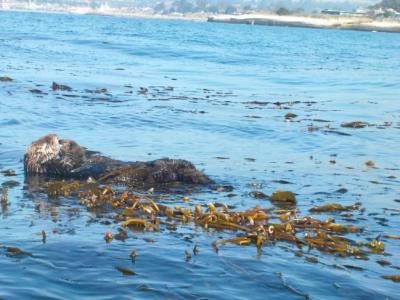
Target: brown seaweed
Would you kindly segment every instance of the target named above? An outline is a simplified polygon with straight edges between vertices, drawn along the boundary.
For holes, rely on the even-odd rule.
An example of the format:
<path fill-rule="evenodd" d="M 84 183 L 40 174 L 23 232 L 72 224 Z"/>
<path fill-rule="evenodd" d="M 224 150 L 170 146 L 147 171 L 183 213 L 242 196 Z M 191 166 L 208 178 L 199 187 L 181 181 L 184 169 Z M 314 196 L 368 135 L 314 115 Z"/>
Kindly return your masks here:
<path fill-rule="evenodd" d="M 133 271 L 127 268 L 118 266 L 115 266 L 115 269 L 125 276 L 132 276 L 137 274 Z"/>
<path fill-rule="evenodd" d="M 1 173 L 5 176 L 15 176 L 17 175 L 15 171 L 16 170 L 8 169 L 4 169 L 6 170 L 1 170 L 0 173 Z"/>
<path fill-rule="evenodd" d="M 277 191 L 273 193 L 270 197 L 270 200 L 273 202 L 282 203 L 295 204 L 296 202 L 296 198 L 294 193 L 289 191 L 287 191 L 277 190 Z"/>
<path fill-rule="evenodd" d="M 352 205 L 346 206 L 342 206 L 341 204 L 335 203 L 328 203 L 321 206 L 317 206 L 310 209 L 309 211 L 312 212 L 316 213 L 329 212 L 342 212 L 346 211 L 359 210 L 361 205 L 360 203 L 356 203 Z"/>
<path fill-rule="evenodd" d="M 33 255 L 29 252 L 27 252 L 16 247 L 6 247 L 6 255 L 10 257 L 20 257 L 27 256 L 31 256 Z"/>
<path fill-rule="evenodd" d="M 73 181 L 69 182 L 53 182 L 48 185 L 49 196 L 64 196 L 72 193 L 77 195 L 81 203 L 89 208 L 106 206 L 117 211 L 116 219 L 120 224 L 119 232 L 115 236 L 110 232 L 106 232 L 105 239 L 109 243 L 113 238 L 123 240 L 128 237 L 124 228 L 129 228 L 133 230 L 159 231 L 161 226 L 169 229 L 189 222 L 208 230 L 235 232 L 236 236 L 225 238 L 212 243 L 215 253 L 219 252 L 220 248 L 228 244 L 243 246 L 254 245 L 259 251 L 272 243 L 281 241 L 291 243 L 301 248 L 305 246 L 317 249 L 322 252 L 342 256 L 349 256 L 365 259 L 369 253 L 379 254 L 384 252 L 384 246 L 381 241 L 373 240 L 363 243 L 356 243 L 344 237 L 345 234 L 362 232 L 362 228 L 351 225 L 337 223 L 332 219 L 322 220 L 308 216 L 299 218 L 299 211 L 295 207 L 276 209 L 266 209 L 259 206 L 245 210 L 232 210 L 228 205 L 221 203 L 210 203 L 203 205 L 194 203 L 192 207 L 188 198 L 182 203 L 187 207 L 177 206 L 169 206 L 158 203 L 151 195 L 136 194 L 129 191 L 117 191 L 108 186 L 101 186 L 95 183 L 80 183 Z M 321 206 L 317 206 L 309 211 L 316 212 L 338 212 L 356 210 L 360 209 L 360 202 L 348 206 L 332 203 Z M 271 195 L 271 201 L 287 203 L 293 206 L 296 202 L 295 193 L 284 191 L 277 191 Z M 198 249 L 196 245 L 192 251 L 185 254 L 187 260 L 198 253 Z M 130 255 L 133 262 L 136 258 L 136 252 Z M 274 223 L 270 220 L 279 220 Z"/>
<path fill-rule="evenodd" d="M 6 76 L 0 76 L 0 82 L 10 82 L 14 80 L 10 77 Z"/>
<path fill-rule="evenodd" d="M 351 122 L 342 123 L 341 126 L 342 127 L 347 128 L 351 128 L 355 129 L 364 128 L 370 125 L 366 122 L 360 121 L 353 121 Z"/>
<path fill-rule="evenodd" d="M 385 278 L 383 279 L 392 280 L 394 282 L 398 282 L 396 283 L 400 282 L 400 275 L 386 275 L 381 277 Z"/>

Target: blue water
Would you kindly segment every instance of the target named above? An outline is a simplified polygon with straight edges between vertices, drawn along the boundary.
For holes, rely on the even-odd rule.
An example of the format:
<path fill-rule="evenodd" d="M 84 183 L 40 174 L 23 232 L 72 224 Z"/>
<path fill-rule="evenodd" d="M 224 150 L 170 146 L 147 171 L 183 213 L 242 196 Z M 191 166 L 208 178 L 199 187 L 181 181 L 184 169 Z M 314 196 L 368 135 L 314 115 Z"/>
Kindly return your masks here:
<path fill-rule="evenodd" d="M 283 243 L 265 246 L 260 254 L 255 247 L 224 246 L 216 256 L 210 243 L 222 236 L 231 237 L 236 233 L 205 231 L 190 224 L 178 226 L 177 231 L 165 229 L 161 232 L 130 233 L 127 240 L 106 244 L 103 239 L 105 231 L 117 232 L 119 224 L 103 225 L 112 212 L 90 212 L 73 198 L 52 200 L 39 193 L 31 193 L 24 183 L 22 157 L 29 143 L 49 132 L 75 140 L 89 148 L 122 160 L 148 160 L 163 157 L 178 157 L 190 160 L 218 182 L 234 186 L 235 198 L 222 193 L 199 191 L 190 195 L 190 203 L 224 202 L 240 209 L 256 206 L 273 207 L 268 201 L 250 198 L 249 192 L 256 189 L 269 194 L 281 187 L 298 193 L 298 208 L 304 216 L 313 205 L 329 202 L 341 202 L 344 206 L 360 200 L 366 211 L 354 215 L 354 225 L 364 228 L 364 233 L 347 237 L 364 242 L 382 233 L 399 234 L 400 165 L 398 151 L 400 144 L 400 39 L 398 34 L 239 25 L 187 21 L 15 12 L 0 12 L 0 76 L 13 77 L 13 82 L 0 82 L 0 169 L 12 168 L 18 172 L 16 177 L 0 176 L 0 183 L 13 179 L 21 184 L 9 190 L 10 205 L 0 214 L 0 245 L 18 247 L 33 255 L 15 258 L 6 256 L 4 248 L 0 249 L 0 299 L 49 298 L 110 299 L 114 298 L 201 299 L 303 299 L 400 299 L 399 285 L 381 277 L 400 273 L 400 240 L 384 239 L 386 255 L 371 255 L 367 261 L 342 258 L 312 250 L 308 254 L 319 257 L 316 265 L 294 255 L 296 246 Z M 340 123 L 357 120 L 368 122 L 374 125 L 363 129 L 340 128 Z M 53 92 L 50 87 L 53 80 L 74 87 L 72 92 Z M 166 194 L 161 202 L 182 205 L 182 195 Z M 183 251 L 192 249 L 196 243 L 201 252 L 186 263 Z M 136 276 L 123 276 L 114 266 L 128 267 L 136 272 Z M 284 116 L 288 111 L 299 115 L 293 122 L 285 122 Z M 139 256 L 134 266 L 130 261 L 129 253 L 134 248 Z M 390 260 L 391 266 L 383 267 L 375 262 L 380 259 Z M 99 94 L 88 92 L 97 88 L 106 88 L 108 92 Z M 47 232 L 47 242 L 42 244 L 40 230 Z M 366 160 L 374 160 L 376 168 L 365 167 Z M 359 266 L 362 270 L 342 268 L 348 264 Z M 345 194 L 333 193 L 344 186 L 349 192 Z M 149 90 L 145 95 L 137 93 L 141 86 Z M 289 180 L 291 185 L 283 185 L 276 180 Z M 334 215 L 338 222 L 344 222 L 341 215 Z M 31 93 L 38 88 L 42 93 Z"/>

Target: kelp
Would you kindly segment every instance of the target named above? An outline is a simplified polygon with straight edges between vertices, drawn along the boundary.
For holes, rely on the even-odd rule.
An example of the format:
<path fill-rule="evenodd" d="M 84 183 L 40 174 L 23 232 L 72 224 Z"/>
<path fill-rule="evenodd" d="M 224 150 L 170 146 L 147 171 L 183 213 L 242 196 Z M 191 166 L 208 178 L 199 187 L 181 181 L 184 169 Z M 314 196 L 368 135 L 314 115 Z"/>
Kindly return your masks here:
<path fill-rule="evenodd" d="M 349 240 L 339 236 L 333 236 L 323 231 L 317 231 L 316 233 L 311 235 L 307 234 L 303 240 L 309 247 L 316 248 L 324 252 L 335 253 L 342 256 L 366 255 L 362 250 L 352 246 Z"/>
<path fill-rule="evenodd" d="M 129 256 L 130 257 L 132 262 L 134 263 L 136 262 L 137 254 L 135 250 L 132 250 Z"/>
<path fill-rule="evenodd" d="M 21 184 L 18 181 L 14 180 L 8 180 L 4 182 L 0 185 L 4 188 L 5 187 L 9 188 L 13 188 L 18 186 Z"/>
<path fill-rule="evenodd" d="M 16 247 L 6 247 L 6 255 L 10 257 L 17 257 L 32 256 L 32 254 L 21 249 Z"/>
<path fill-rule="evenodd" d="M 169 206 L 159 203 L 153 198 L 151 193 L 145 195 L 131 192 L 114 190 L 108 186 L 100 186 L 94 182 L 79 183 L 74 181 L 68 182 L 52 182 L 48 184 L 49 197 L 57 197 L 76 194 L 82 204 L 88 208 L 101 207 L 108 207 L 114 209 L 117 213 L 115 220 L 121 223 L 117 233 L 107 232 L 103 238 L 108 244 L 114 240 L 125 240 L 129 234 L 125 229 L 148 231 L 160 231 L 160 226 L 173 231 L 180 224 L 191 223 L 206 230 L 211 230 L 229 232 L 235 232 L 236 236 L 214 241 L 212 246 L 217 255 L 221 248 L 229 244 L 241 246 L 248 246 L 253 245 L 260 251 L 269 245 L 280 241 L 292 244 L 299 248 L 306 247 L 316 249 L 324 253 L 336 255 L 340 257 L 349 256 L 364 259 L 370 254 L 381 254 L 385 251 L 383 242 L 374 239 L 368 242 L 355 242 L 343 236 L 347 234 L 362 232 L 362 228 L 351 225 L 337 223 L 331 218 L 323 220 L 307 216 L 299 218 L 299 210 L 295 207 L 296 199 L 294 192 L 282 191 L 277 191 L 270 196 L 270 200 L 274 203 L 280 203 L 289 204 L 289 207 L 282 207 L 266 209 L 259 206 L 245 210 L 232 210 L 228 205 L 221 203 L 196 204 L 190 205 L 190 201 L 183 201 L 182 205 Z M 362 204 L 358 203 L 347 206 L 334 203 L 327 204 L 310 209 L 310 212 L 318 213 L 323 212 L 341 212 L 359 210 Z M 187 262 L 191 259 L 192 253 L 186 250 L 185 255 Z M 132 251 L 130 255 L 132 261 L 136 261 L 136 252 Z M 198 252 L 195 246 L 193 250 L 193 256 Z"/>
<path fill-rule="evenodd" d="M 10 77 L 6 76 L 0 76 L 0 82 L 10 82 L 14 80 Z"/>
<path fill-rule="evenodd" d="M 395 239 L 400 239 L 400 235 L 388 234 L 384 234 L 383 236 L 384 238 Z"/>
<path fill-rule="evenodd" d="M 341 127 L 347 128 L 351 128 L 355 129 L 366 128 L 364 127 L 369 126 L 369 123 L 361 121 L 354 121 L 350 122 L 346 122 L 341 124 Z"/>
<path fill-rule="evenodd" d="M 391 264 L 389 261 L 382 259 L 375 261 L 382 266 L 390 266 Z"/>
<path fill-rule="evenodd" d="M 273 193 L 270 197 L 270 199 L 272 202 L 281 203 L 296 204 L 296 198 L 294 193 L 289 191 L 287 191 L 277 190 L 277 191 Z"/>
<path fill-rule="evenodd" d="M 7 207 L 5 206 L 7 206 L 9 202 L 8 197 L 8 189 L 9 188 L 5 187 L 1 189 L 0 190 L 1 193 L 0 198 L 0 202 L 1 206 Z"/>
<path fill-rule="evenodd" d="M 383 242 L 376 240 L 371 240 L 367 245 L 367 247 L 371 249 L 374 253 L 380 253 L 384 252 L 385 246 Z"/>
<path fill-rule="evenodd" d="M 361 206 L 361 203 L 356 203 L 352 205 L 346 206 L 342 206 L 341 204 L 335 203 L 328 203 L 321 206 L 315 206 L 308 211 L 316 213 L 331 212 L 343 212 L 348 211 L 359 210 Z"/>
<path fill-rule="evenodd" d="M 186 249 L 184 253 L 186 262 L 190 261 L 192 257 L 192 254 L 187 250 Z"/>
<path fill-rule="evenodd" d="M 137 274 L 133 271 L 127 268 L 118 266 L 115 266 L 115 269 L 125 276 L 132 276 Z"/>
<path fill-rule="evenodd" d="M 47 235 L 45 231 L 43 229 L 40 233 L 42 237 L 42 243 L 45 244 L 47 239 Z"/>
<path fill-rule="evenodd" d="M 4 169 L 6 170 L 1 170 L 0 173 L 4 175 L 5 176 L 15 176 L 17 175 L 15 170 L 11 169 Z"/>
<path fill-rule="evenodd" d="M 252 197 L 256 199 L 268 199 L 269 197 L 269 196 L 260 191 L 252 191 L 248 194 Z"/>
<path fill-rule="evenodd" d="M 298 116 L 296 114 L 292 113 L 288 112 L 290 113 L 286 113 L 284 117 L 285 117 L 286 120 L 290 120 L 295 118 Z"/>
<path fill-rule="evenodd" d="M 369 160 L 365 162 L 365 165 L 368 167 L 372 167 L 370 168 L 375 167 L 375 163 L 373 161 Z"/>
<path fill-rule="evenodd" d="M 73 181 L 69 182 L 65 181 L 50 181 L 48 184 L 47 189 L 47 193 L 50 198 L 55 198 L 60 196 L 67 197 L 73 194 L 78 192 L 82 184 L 78 181 Z"/>
<path fill-rule="evenodd" d="M 112 241 L 114 237 L 112 233 L 110 232 L 106 232 L 104 236 L 104 240 L 108 243 L 110 243 Z"/>
<path fill-rule="evenodd" d="M 385 278 L 383 279 L 392 280 L 394 282 L 395 282 L 399 283 L 400 281 L 400 275 L 385 275 L 381 277 Z"/>
<path fill-rule="evenodd" d="M 155 224 L 153 224 L 143 219 L 133 218 L 132 218 L 125 221 L 121 224 L 124 227 L 135 227 L 144 228 L 147 230 L 148 230 L 152 229 L 156 231 L 158 230 L 158 226 Z"/>
<path fill-rule="evenodd" d="M 250 237 L 243 236 L 242 237 L 238 237 L 222 240 L 220 241 L 221 245 L 226 245 L 224 244 L 230 243 L 238 245 L 250 245 L 252 243 L 252 239 L 248 238 Z"/>

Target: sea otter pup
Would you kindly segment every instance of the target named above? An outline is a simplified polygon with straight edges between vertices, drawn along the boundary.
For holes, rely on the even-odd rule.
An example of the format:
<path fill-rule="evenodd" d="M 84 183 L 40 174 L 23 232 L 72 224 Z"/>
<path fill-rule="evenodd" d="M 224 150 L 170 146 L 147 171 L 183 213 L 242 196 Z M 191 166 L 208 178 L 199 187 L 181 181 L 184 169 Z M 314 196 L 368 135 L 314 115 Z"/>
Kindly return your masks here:
<path fill-rule="evenodd" d="M 90 151 L 71 140 L 64 139 L 60 139 L 54 134 L 49 134 L 33 142 L 29 147 L 24 157 L 24 168 L 26 176 L 37 175 L 43 175 L 47 177 L 71 178 L 85 180 L 91 177 L 102 182 L 107 182 L 138 187 L 142 186 L 145 187 L 157 185 L 178 183 L 193 184 L 204 184 L 213 183 L 210 178 L 195 168 L 193 164 L 188 161 L 171 159 L 160 159 L 148 162 L 134 162 L 132 163 L 116 160 L 103 156 L 96 152 Z"/>

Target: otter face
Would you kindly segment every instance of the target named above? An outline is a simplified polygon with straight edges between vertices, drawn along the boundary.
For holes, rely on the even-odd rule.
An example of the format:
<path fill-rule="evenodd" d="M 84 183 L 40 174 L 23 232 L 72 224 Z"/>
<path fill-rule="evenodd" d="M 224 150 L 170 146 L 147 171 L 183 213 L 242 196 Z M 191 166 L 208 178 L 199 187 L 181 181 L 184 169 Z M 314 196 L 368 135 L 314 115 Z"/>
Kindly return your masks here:
<path fill-rule="evenodd" d="M 24 157 L 24 168 L 26 174 L 37 174 L 60 175 L 68 175 L 71 170 L 80 166 L 83 162 L 85 155 L 85 150 L 73 141 L 67 140 L 59 140 L 56 134 L 49 134 L 32 143 L 29 147 Z"/>
<path fill-rule="evenodd" d="M 29 147 L 24 157 L 24 169 L 27 174 L 46 173 L 46 166 L 48 162 L 56 158 L 62 146 L 59 144 L 58 137 L 54 134 L 49 134 L 32 143 Z"/>

